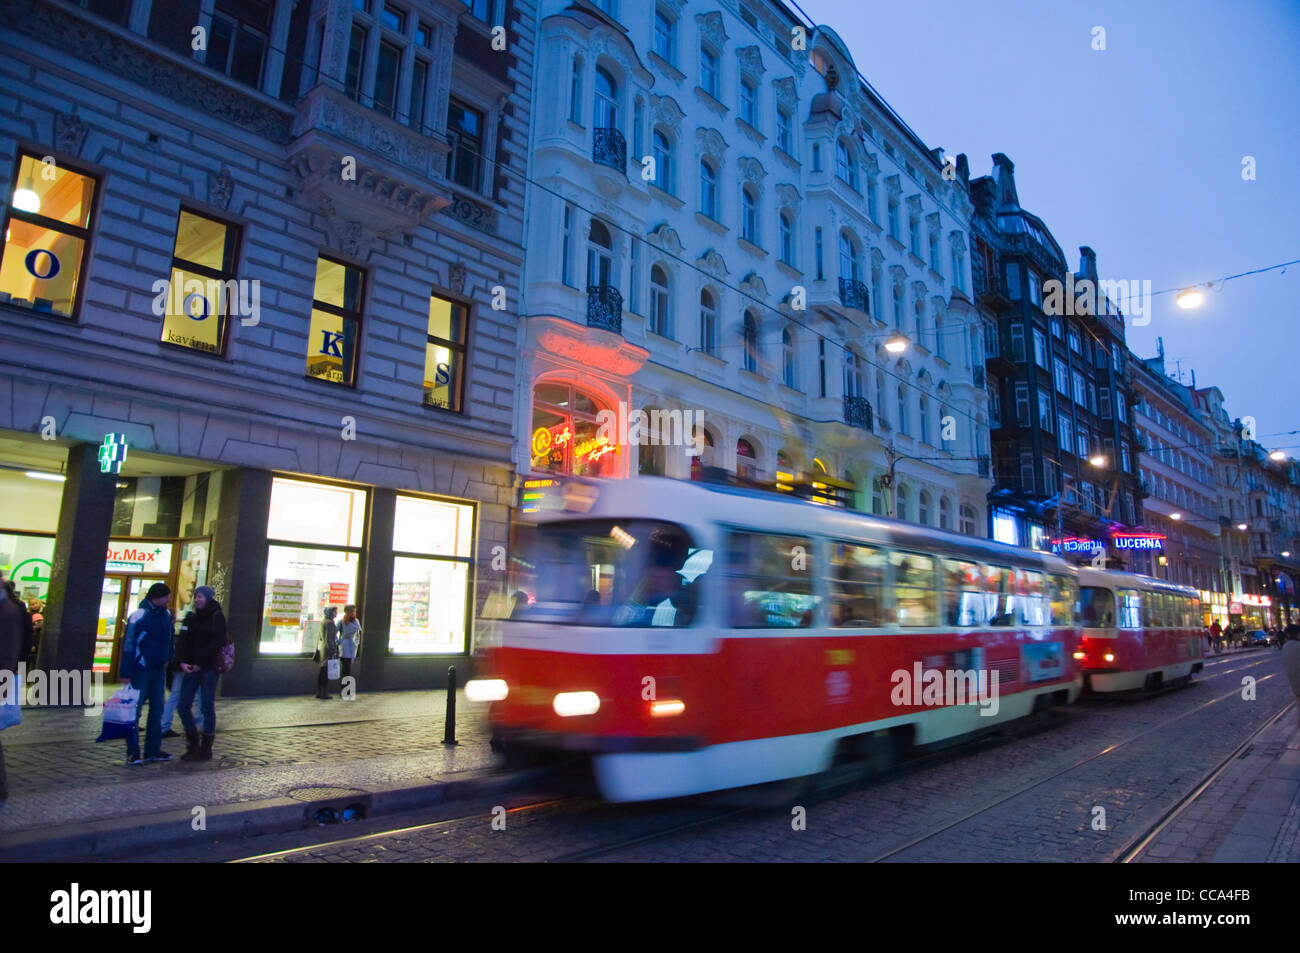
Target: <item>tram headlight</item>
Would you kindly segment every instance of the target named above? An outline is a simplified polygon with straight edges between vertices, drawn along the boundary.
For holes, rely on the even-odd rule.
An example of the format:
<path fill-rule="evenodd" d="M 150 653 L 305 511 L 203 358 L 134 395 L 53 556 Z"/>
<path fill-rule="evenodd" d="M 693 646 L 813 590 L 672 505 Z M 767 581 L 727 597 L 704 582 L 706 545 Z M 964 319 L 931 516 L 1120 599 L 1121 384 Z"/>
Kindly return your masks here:
<path fill-rule="evenodd" d="M 679 715 L 683 713 L 685 709 L 685 703 L 678 699 L 664 699 L 651 702 L 650 707 L 650 712 L 653 717 L 669 717 Z"/>
<path fill-rule="evenodd" d="M 474 679 L 467 682 L 465 686 L 465 693 L 468 700 L 472 702 L 495 702 L 504 700 L 508 693 L 508 686 L 504 679 Z"/>
<path fill-rule="evenodd" d="M 599 696 L 594 692 L 588 691 L 558 693 L 553 699 L 553 709 L 557 715 L 565 717 L 591 715 L 599 711 L 600 703 Z"/>
<path fill-rule="evenodd" d="M 1076 660 L 1086 660 L 1086 652 L 1082 651 L 1077 651 L 1073 653 L 1073 658 Z"/>
<path fill-rule="evenodd" d="M 1115 658 L 1114 653 L 1106 653 L 1104 656 L 1104 660 L 1107 662 L 1113 662 Z"/>

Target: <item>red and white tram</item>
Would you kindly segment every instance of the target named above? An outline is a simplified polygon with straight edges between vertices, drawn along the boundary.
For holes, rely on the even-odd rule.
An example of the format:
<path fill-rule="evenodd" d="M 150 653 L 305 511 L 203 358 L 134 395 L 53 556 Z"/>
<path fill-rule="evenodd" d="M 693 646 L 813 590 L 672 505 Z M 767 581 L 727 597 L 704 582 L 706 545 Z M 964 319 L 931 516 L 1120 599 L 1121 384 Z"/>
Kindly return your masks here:
<path fill-rule="evenodd" d="M 1204 662 L 1204 632 L 1199 620 L 1199 591 L 1141 575 L 1085 568 L 1079 568 L 1081 642 L 1078 654 L 1089 690 L 1099 693 L 1152 690 L 1182 681 L 1190 681 L 1193 674 L 1202 670 Z"/>
<path fill-rule="evenodd" d="M 817 774 L 842 761 L 868 757 L 874 764 L 903 746 L 933 743 L 1008 722 L 1079 696 L 1083 683 L 1073 614 L 1077 595 L 1072 566 L 1050 555 L 758 491 L 647 478 L 566 485 L 567 510 L 544 512 L 519 528 L 512 550 L 511 606 L 495 644 L 482 650 L 477 678 L 465 687 L 471 699 L 492 701 L 490 719 L 498 746 L 589 752 L 601 794 L 612 802 L 664 798 Z"/>

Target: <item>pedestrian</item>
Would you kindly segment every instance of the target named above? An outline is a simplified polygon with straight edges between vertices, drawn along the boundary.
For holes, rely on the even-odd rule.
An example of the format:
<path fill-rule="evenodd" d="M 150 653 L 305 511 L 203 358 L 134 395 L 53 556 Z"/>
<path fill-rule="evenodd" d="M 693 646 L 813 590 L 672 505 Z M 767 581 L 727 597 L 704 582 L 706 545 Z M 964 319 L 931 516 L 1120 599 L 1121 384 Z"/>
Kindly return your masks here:
<path fill-rule="evenodd" d="M 331 699 L 328 688 L 328 665 L 330 660 L 338 658 L 337 626 L 334 620 L 337 612 L 337 607 L 332 606 L 325 608 L 315 657 L 321 664 L 318 676 L 316 697 L 322 699 Z"/>
<path fill-rule="evenodd" d="M 43 633 L 44 613 L 45 607 L 43 601 L 38 598 L 31 601 L 28 606 L 32 622 L 32 632 L 25 658 L 29 669 L 36 668 L 39 652 L 39 646 Z"/>
<path fill-rule="evenodd" d="M 122 645 L 119 674 L 124 684 L 128 683 L 140 693 L 136 711 L 136 721 L 127 740 L 127 765 L 171 761 L 173 756 L 161 750 L 162 724 L 167 667 L 174 655 L 173 615 L 168 608 L 171 592 L 166 583 L 156 582 L 150 588 L 138 608 L 129 618 Z M 141 757 L 139 738 L 139 720 L 143 706 L 149 706 L 143 763 Z"/>
<path fill-rule="evenodd" d="M 167 668 L 167 677 L 169 689 L 162 716 L 163 734 L 163 739 L 179 737 L 178 733 L 173 729 L 175 713 L 180 701 L 184 673 L 181 669 L 178 658 L 174 658 Z M 203 727 L 201 711 L 198 717 L 200 731 Z M 181 631 L 183 636 L 186 624 L 182 623 Z M 177 650 L 179 655 L 180 641 L 178 637 Z"/>
<path fill-rule="evenodd" d="M 1211 627 L 1211 642 L 1214 648 L 1215 654 L 1221 654 L 1221 649 L 1222 627 L 1216 618 Z"/>
<path fill-rule="evenodd" d="M 11 596 L 12 586 L 9 580 L 0 579 L 0 671 L 9 672 L 8 692 L 20 691 L 24 687 L 17 684 L 16 679 L 19 658 L 22 648 L 24 627 L 23 622 L 24 610 L 20 609 L 17 600 Z M 0 801 L 8 797 L 8 791 L 3 749 L 0 746 Z"/>
<path fill-rule="evenodd" d="M 361 633 L 361 627 L 356 615 L 356 605 L 344 605 L 344 616 L 338 628 L 341 676 L 344 680 L 350 677 L 353 663 L 356 659 Z"/>
<path fill-rule="evenodd" d="M 1295 696 L 1296 722 L 1296 730 L 1300 733 L 1300 624 L 1291 623 L 1285 630 L 1285 642 L 1282 649 L 1282 662 L 1292 691 Z M 1294 744 L 1288 747 L 1300 747 L 1300 734 Z"/>
<path fill-rule="evenodd" d="M 193 591 L 192 605 L 182 625 L 180 643 L 177 650 L 177 659 L 183 675 L 180 703 L 180 715 L 187 739 L 187 751 L 181 756 L 184 761 L 211 761 L 215 732 L 215 694 L 219 676 L 222 651 L 228 641 L 226 619 L 212 587 L 200 586 Z M 200 695 L 202 733 L 196 723 L 193 713 L 193 703 L 196 692 Z"/>

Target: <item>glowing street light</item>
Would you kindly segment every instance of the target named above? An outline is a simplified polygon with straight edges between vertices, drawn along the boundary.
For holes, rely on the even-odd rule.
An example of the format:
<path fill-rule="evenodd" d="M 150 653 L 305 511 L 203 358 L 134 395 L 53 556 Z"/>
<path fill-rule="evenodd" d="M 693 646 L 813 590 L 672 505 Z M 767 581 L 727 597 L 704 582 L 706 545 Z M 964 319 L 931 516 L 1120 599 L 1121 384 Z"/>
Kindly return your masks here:
<path fill-rule="evenodd" d="M 1237 524 L 1238 531 L 1245 531 L 1248 529 L 1248 525 L 1245 523 L 1241 523 Z"/>
<path fill-rule="evenodd" d="M 1183 514 L 1175 512 L 1169 515 L 1172 520 L 1181 520 Z"/>
<path fill-rule="evenodd" d="M 1285 452 L 1281 450 L 1274 450 L 1269 455 L 1270 459 L 1276 462 L 1282 462 L 1287 458 Z"/>
<path fill-rule="evenodd" d="M 1204 297 L 1203 293 L 1197 288 L 1188 288 L 1179 293 L 1176 299 L 1177 305 L 1183 309 L 1193 309 L 1199 307 L 1203 303 Z"/>
<path fill-rule="evenodd" d="M 1103 455 L 1098 454 L 1090 457 L 1088 461 L 1090 465 L 1099 468 L 1105 467 L 1107 464 L 1107 458 Z"/>
<path fill-rule="evenodd" d="M 908 346 L 908 339 L 900 333 L 896 332 L 886 342 L 884 346 L 887 351 L 895 354 L 904 352 Z"/>

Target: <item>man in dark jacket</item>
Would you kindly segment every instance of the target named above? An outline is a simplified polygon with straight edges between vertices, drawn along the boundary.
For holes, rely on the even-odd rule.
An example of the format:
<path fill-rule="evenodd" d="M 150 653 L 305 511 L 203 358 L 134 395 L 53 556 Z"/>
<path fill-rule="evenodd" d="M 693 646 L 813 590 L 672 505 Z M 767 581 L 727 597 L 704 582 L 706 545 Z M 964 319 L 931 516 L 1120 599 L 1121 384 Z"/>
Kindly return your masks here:
<path fill-rule="evenodd" d="M 171 760 L 171 755 L 161 750 L 161 724 L 166 684 L 166 669 L 174 654 L 173 616 L 167 607 L 171 590 L 163 583 L 159 582 L 152 585 L 136 611 L 131 614 L 123 641 L 119 669 L 120 678 L 141 693 L 136 712 L 136 724 L 127 739 L 127 765 L 141 765 L 138 722 L 143 705 L 148 704 L 149 711 L 146 729 L 145 762 L 163 762 Z"/>
<path fill-rule="evenodd" d="M 21 690 L 14 681 L 23 639 L 23 611 L 11 596 L 5 580 L 0 580 L 0 669 L 10 673 L 10 692 Z M 0 747 L 0 801 L 8 797 L 7 780 L 2 746 Z"/>
<path fill-rule="evenodd" d="M 179 706 L 188 746 L 181 759 L 186 761 L 211 760 L 215 729 L 215 692 L 219 675 L 218 669 L 222 650 L 228 641 L 226 621 L 213 589 L 207 586 L 199 586 L 194 590 L 193 607 L 183 620 L 176 658 L 183 674 Z M 199 693 L 204 730 L 202 734 L 198 732 L 192 710 L 195 693 Z"/>

